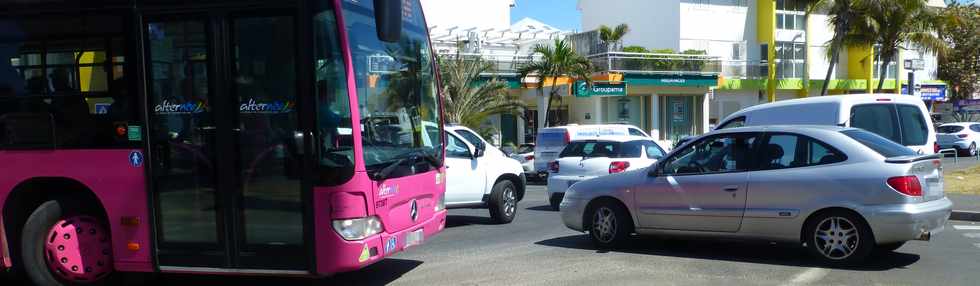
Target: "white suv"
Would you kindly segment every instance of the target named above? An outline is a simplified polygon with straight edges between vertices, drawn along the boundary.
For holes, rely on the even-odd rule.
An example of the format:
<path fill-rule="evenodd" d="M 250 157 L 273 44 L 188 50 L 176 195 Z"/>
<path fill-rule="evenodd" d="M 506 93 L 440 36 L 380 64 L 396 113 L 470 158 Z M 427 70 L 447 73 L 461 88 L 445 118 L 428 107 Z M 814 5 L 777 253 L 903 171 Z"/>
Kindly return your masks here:
<path fill-rule="evenodd" d="M 516 216 L 517 204 L 524 196 L 526 182 L 521 164 L 517 161 L 506 156 L 503 152 L 489 144 L 473 131 L 466 127 L 455 125 L 446 125 L 446 175 L 447 185 L 445 197 L 447 208 L 489 208 L 491 217 L 495 221 L 499 223 L 510 223 Z"/>

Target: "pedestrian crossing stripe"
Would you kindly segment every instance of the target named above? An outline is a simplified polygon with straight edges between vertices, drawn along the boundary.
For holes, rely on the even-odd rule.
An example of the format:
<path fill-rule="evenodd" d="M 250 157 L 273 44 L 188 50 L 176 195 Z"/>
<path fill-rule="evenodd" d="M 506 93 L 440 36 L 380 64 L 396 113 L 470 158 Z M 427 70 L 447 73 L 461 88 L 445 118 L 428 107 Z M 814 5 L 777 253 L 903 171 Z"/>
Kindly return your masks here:
<path fill-rule="evenodd" d="M 980 225 L 953 225 L 954 229 L 959 230 L 980 230 Z"/>

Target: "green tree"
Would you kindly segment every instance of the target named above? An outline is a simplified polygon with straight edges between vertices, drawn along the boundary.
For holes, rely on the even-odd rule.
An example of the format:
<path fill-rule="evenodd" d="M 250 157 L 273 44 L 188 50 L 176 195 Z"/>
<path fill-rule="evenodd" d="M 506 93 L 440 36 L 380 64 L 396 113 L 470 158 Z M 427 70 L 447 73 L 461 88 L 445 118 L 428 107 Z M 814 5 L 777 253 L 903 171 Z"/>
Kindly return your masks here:
<path fill-rule="evenodd" d="M 539 117 L 542 116 L 541 112 L 549 113 L 551 106 L 561 106 L 560 88 L 557 84 L 558 78 L 567 77 L 573 79 L 582 79 L 591 84 L 590 76 L 593 70 L 593 66 L 589 60 L 576 53 L 568 43 L 561 39 L 556 39 L 552 45 L 536 45 L 533 50 L 532 55 L 540 55 L 540 59 L 535 60 L 520 68 L 518 77 L 525 80 L 529 77 L 536 77 L 538 81 L 537 91 L 539 99 L 539 113 Z M 543 126 L 552 126 L 558 122 L 558 110 L 548 117 Z M 546 81 L 550 81 L 551 85 L 548 98 L 544 101 L 544 86 Z M 552 104 L 557 101 L 557 105 Z"/>
<path fill-rule="evenodd" d="M 980 91 L 980 7 L 975 4 L 963 5 L 954 2 L 940 12 L 938 35 L 947 45 L 949 49 L 939 57 L 938 77 L 949 84 L 948 92 L 950 92 L 952 99 L 956 100 L 968 98 L 973 94 Z"/>
<path fill-rule="evenodd" d="M 705 65 L 705 61 L 701 59 L 692 58 L 684 57 L 679 57 L 676 63 L 676 69 L 682 71 L 686 71 L 690 72 L 692 71 L 699 72 L 703 70 Z M 680 53 L 686 55 L 707 55 L 707 51 L 703 50 L 688 49 Z"/>
<path fill-rule="evenodd" d="M 658 55 L 653 57 L 660 58 L 651 61 L 650 65 L 653 71 L 665 72 L 673 70 L 673 66 L 674 62 L 668 58 L 664 58 L 669 56 Z M 652 49 L 650 53 L 658 54 L 662 54 L 667 55 L 676 53 L 675 51 L 669 48 L 663 48 L 661 49 Z"/>
<path fill-rule="evenodd" d="M 808 16 L 817 11 L 826 12 L 828 16 L 828 23 L 833 31 L 833 36 L 827 44 L 828 48 L 828 58 L 830 59 L 827 72 L 821 90 L 821 96 L 826 95 L 833 72 L 839 61 L 841 49 L 844 47 L 844 38 L 848 33 L 852 23 L 857 22 L 860 15 L 856 13 L 855 8 L 856 0 L 808 0 L 806 12 Z"/>
<path fill-rule="evenodd" d="M 866 21 L 854 23 L 853 27 L 845 38 L 846 45 L 859 45 L 866 46 L 871 44 L 876 45 L 880 48 L 878 57 L 880 68 L 877 90 L 882 90 L 888 64 L 894 60 L 904 45 L 915 46 L 919 51 L 943 54 L 946 49 L 945 43 L 934 34 L 938 18 L 936 14 L 930 9 L 925 0 L 862 0 L 857 5 L 858 11 Z"/>
<path fill-rule="evenodd" d="M 525 107 L 519 96 L 510 94 L 507 82 L 494 78 L 487 79 L 483 74 L 493 70 L 493 65 L 479 57 L 453 56 L 440 56 L 439 61 L 445 117 L 448 122 L 458 123 L 476 130 L 482 130 L 481 126 L 488 116 L 499 114 L 509 114 L 520 115 Z"/>
<path fill-rule="evenodd" d="M 611 28 L 605 25 L 602 25 L 598 28 L 600 40 L 604 42 L 607 46 L 607 50 L 618 51 L 622 50 L 622 39 L 630 30 L 627 24 L 623 23 L 625 24 L 620 24 L 613 28 Z"/>
<path fill-rule="evenodd" d="M 637 58 L 633 56 L 623 62 L 623 67 L 627 70 L 643 70 L 652 63 L 646 58 L 650 56 L 644 56 Z M 649 50 L 641 46 L 637 46 L 627 46 L 622 49 L 623 52 L 632 53 L 649 53 Z"/>

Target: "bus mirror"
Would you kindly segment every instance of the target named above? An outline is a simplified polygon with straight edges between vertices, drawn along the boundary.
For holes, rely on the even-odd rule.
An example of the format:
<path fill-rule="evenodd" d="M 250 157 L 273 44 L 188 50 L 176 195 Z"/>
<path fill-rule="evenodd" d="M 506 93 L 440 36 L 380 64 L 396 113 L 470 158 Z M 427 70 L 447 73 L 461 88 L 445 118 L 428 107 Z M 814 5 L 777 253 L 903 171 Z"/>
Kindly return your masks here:
<path fill-rule="evenodd" d="M 380 40 L 387 42 L 397 42 L 401 39 L 402 21 L 402 0 L 374 0 L 374 9 L 377 34 Z"/>

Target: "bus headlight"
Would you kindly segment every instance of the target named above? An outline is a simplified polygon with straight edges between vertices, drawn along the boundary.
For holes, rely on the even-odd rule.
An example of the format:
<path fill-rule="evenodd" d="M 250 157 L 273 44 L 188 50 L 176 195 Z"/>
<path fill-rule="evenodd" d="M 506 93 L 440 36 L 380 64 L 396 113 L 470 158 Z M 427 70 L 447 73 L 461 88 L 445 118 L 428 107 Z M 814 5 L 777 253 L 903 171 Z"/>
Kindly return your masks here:
<path fill-rule="evenodd" d="M 434 211 L 437 212 L 445 209 L 445 194 L 441 194 L 443 195 L 440 195 L 436 205 L 435 204 Z"/>
<path fill-rule="evenodd" d="M 333 222 L 333 226 L 336 232 L 342 236 L 346 240 L 360 240 L 379 233 L 382 231 L 382 225 L 377 216 L 372 216 L 363 218 L 334 220 Z"/>

